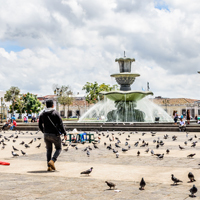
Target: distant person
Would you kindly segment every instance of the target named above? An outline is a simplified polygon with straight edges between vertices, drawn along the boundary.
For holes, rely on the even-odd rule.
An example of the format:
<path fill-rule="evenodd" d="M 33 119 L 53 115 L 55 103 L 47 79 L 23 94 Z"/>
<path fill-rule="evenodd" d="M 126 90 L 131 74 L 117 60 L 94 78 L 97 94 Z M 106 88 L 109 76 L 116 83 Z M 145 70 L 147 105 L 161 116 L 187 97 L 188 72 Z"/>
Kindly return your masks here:
<path fill-rule="evenodd" d="M 177 124 L 178 116 L 177 111 L 175 111 L 174 114 L 174 123 Z"/>
<path fill-rule="evenodd" d="M 12 123 L 15 119 L 16 120 L 15 116 L 14 114 L 11 118 Z"/>
<path fill-rule="evenodd" d="M 179 131 L 186 131 L 186 127 L 185 120 L 184 122 L 182 117 L 180 120 L 179 127 Z"/>
<path fill-rule="evenodd" d="M 190 110 L 187 110 L 186 118 L 187 120 L 187 124 L 190 124 Z"/>
<path fill-rule="evenodd" d="M 10 128 L 10 130 L 13 130 L 13 127 L 14 129 L 17 125 L 16 121 L 14 119 L 13 122 Z"/>
<path fill-rule="evenodd" d="M 36 122 L 36 118 L 33 114 L 32 120 L 31 118 L 31 122 Z"/>
<path fill-rule="evenodd" d="M 3 125 L 2 130 L 5 130 L 5 128 L 10 128 L 11 124 L 10 126 L 11 123 L 11 120 L 10 119 Z"/>
<path fill-rule="evenodd" d="M 26 121 L 26 117 L 24 115 L 24 119 L 23 117 L 24 120 L 24 124 Z"/>
<path fill-rule="evenodd" d="M 63 134 L 64 134 L 64 139 L 67 140 L 67 137 L 66 132 L 64 128 L 62 120 L 59 114 L 54 108 L 53 100 L 47 100 L 46 103 L 46 109 L 43 111 L 39 117 L 39 126 L 40 130 L 44 133 L 44 140 L 46 144 L 47 154 L 47 164 L 48 168 L 47 171 L 50 171 L 55 170 L 55 166 L 54 164 L 56 161 L 61 152 L 61 140 L 60 135 Z M 54 143 L 56 150 L 52 158 L 52 146 Z"/>
<path fill-rule="evenodd" d="M 196 122 L 198 119 L 197 114 L 195 117 Z"/>

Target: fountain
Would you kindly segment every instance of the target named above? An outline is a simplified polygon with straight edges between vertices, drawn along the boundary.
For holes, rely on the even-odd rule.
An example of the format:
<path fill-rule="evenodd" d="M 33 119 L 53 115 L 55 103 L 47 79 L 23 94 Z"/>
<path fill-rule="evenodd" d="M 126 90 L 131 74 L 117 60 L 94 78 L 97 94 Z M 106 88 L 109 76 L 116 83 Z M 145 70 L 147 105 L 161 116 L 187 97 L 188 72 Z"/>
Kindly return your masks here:
<path fill-rule="evenodd" d="M 155 117 L 159 117 L 161 122 L 173 122 L 172 118 L 161 108 L 157 105 L 147 99 L 142 99 L 149 95 L 153 95 L 153 92 L 149 91 L 132 91 L 131 86 L 135 80 L 135 78 L 141 75 L 136 73 L 131 73 L 131 64 L 136 60 L 133 58 L 126 58 L 124 55 L 124 58 L 115 59 L 115 62 L 118 62 L 119 68 L 120 73 L 112 74 L 111 77 L 114 77 L 116 81 L 120 86 L 120 90 L 111 91 L 107 92 L 101 92 L 101 94 L 105 96 L 104 100 L 96 104 L 85 113 L 79 120 L 79 122 L 122 122 L 155 122 Z"/>
<path fill-rule="evenodd" d="M 132 85 L 135 80 L 135 78 L 140 76 L 140 74 L 132 73 L 131 72 L 131 64 L 136 60 L 133 58 L 126 58 L 124 55 L 124 58 L 114 59 L 116 60 L 114 61 L 119 63 L 119 69 L 120 73 L 110 75 L 116 79 L 116 81 L 120 86 L 120 91 L 102 92 L 100 93 L 104 95 L 110 100 L 114 101 L 115 105 L 115 109 L 111 111 L 107 114 L 107 121 L 110 122 L 144 122 L 145 117 L 145 113 L 135 108 L 137 105 L 137 101 L 141 100 L 143 98 L 148 95 L 153 95 L 153 93 L 149 91 L 132 91 L 130 86 Z"/>

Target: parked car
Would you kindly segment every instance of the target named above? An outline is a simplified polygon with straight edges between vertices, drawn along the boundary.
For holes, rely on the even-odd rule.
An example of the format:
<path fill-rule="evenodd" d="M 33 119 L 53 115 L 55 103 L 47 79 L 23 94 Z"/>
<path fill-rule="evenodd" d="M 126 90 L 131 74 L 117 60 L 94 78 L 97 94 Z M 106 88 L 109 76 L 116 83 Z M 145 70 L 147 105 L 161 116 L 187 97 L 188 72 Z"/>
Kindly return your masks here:
<path fill-rule="evenodd" d="M 71 116 L 68 118 L 79 118 L 76 116 Z"/>

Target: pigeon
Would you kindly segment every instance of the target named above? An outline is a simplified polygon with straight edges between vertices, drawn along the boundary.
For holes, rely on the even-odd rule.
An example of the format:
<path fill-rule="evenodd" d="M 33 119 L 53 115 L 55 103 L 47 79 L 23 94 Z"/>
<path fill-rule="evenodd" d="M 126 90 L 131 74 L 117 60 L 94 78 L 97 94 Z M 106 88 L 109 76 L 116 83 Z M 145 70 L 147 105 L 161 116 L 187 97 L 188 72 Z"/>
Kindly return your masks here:
<path fill-rule="evenodd" d="M 196 143 L 194 141 L 192 145 L 191 146 L 191 147 L 195 147 L 196 145 Z"/>
<path fill-rule="evenodd" d="M 181 147 L 179 144 L 179 148 L 182 150 L 186 148 L 182 147 Z"/>
<path fill-rule="evenodd" d="M 186 157 L 190 158 L 194 158 L 192 157 L 196 155 L 195 153 L 194 154 L 190 154 Z"/>
<path fill-rule="evenodd" d="M 68 148 L 70 147 L 68 147 L 65 149 L 62 150 L 68 151 Z"/>
<path fill-rule="evenodd" d="M 13 140 L 13 143 L 17 141 L 15 140 Z"/>
<path fill-rule="evenodd" d="M 76 145 L 75 149 L 78 150 L 78 147 Z"/>
<path fill-rule="evenodd" d="M 124 152 L 128 151 L 128 149 L 122 148 L 123 153 Z"/>
<path fill-rule="evenodd" d="M 151 155 L 154 155 L 154 151 L 152 149 L 151 151 Z"/>
<path fill-rule="evenodd" d="M 119 158 L 119 153 L 117 151 L 116 156 L 116 158 Z"/>
<path fill-rule="evenodd" d="M 149 151 L 149 148 L 145 150 L 146 153 L 150 152 Z"/>
<path fill-rule="evenodd" d="M 140 155 L 140 151 L 138 151 L 137 154 L 138 157 Z"/>
<path fill-rule="evenodd" d="M 97 149 L 98 149 L 98 145 L 97 147 L 94 143 L 94 148 Z"/>
<path fill-rule="evenodd" d="M 118 151 L 114 149 L 113 148 L 113 153 L 117 153 Z"/>
<path fill-rule="evenodd" d="M 116 142 L 115 145 L 117 148 L 121 148 Z"/>
<path fill-rule="evenodd" d="M 22 155 L 26 155 L 26 152 L 25 152 L 21 150 Z"/>
<path fill-rule="evenodd" d="M 168 149 L 167 148 L 166 153 L 169 154 L 170 150 Z"/>
<path fill-rule="evenodd" d="M 26 142 L 23 141 L 19 144 L 22 145 Z"/>
<path fill-rule="evenodd" d="M 30 148 L 30 146 L 26 144 L 25 143 L 25 148 Z"/>
<path fill-rule="evenodd" d="M 13 146 L 12 146 L 14 151 L 20 151 L 17 149 Z"/>
<path fill-rule="evenodd" d="M 87 170 L 80 173 L 80 174 L 84 174 L 89 175 L 92 171 L 93 167 L 91 167 L 91 168 Z"/>
<path fill-rule="evenodd" d="M 40 148 L 41 144 L 41 143 L 37 146 L 36 147 L 36 148 Z"/>
<path fill-rule="evenodd" d="M 194 197 L 196 196 L 194 195 L 198 190 L 194 184 L 193 187 L 189 190 L 191 193 L 192 194 L 189 196 Z"/>
<path fill-rule="evenodd" d="M 142 177 L 140 184 L 140 190 L 144 190 L 144 188 L 146 184 L 143 178 Z"/>
<path fill-rule="evenodd" d="M 184 144 L 187 145 L 187 141 L 185 141 Z"/>
<path fill-rule="evenodd" d="M 87 151 L 87 155 L 89 158 L 90 154 L 90 151 L 88 149 Z"/>
<path fill-rule="evenodd" d="M 158 156 L 159 159 L 163 159 L 164 155 L 164 152 L 162 155 Z"/>
<path fill-rule="evenodd" d="M 33 140 L 32 140 L 27 144 L 32 144 Z"/>
<path fill-rule="evenodd" d="M 15 153 L 12 151 L 11 150 L 13 157 L 18 157 L 19 155 Z"/>
<path fill-rule="evenodd" d="M 197 181 L 194 179 L 194 175 L 190 172 L 188 174 L 188 178 L 190 179 L 190 183 L 191 182 Z"/>
<path fill-rule="evenodd" d="M 114 190 L 116 185 L 115 184 L 111 182 L 105 181 L 106 184 L 107 182 L 107 184 L 110 188 L 111 189 L 112 187 Z"/>
<path fill-rule="evenodd" d="M 173 173 L 171 176 L 171 180 L 175 183 L 173 184 L 177 184 L 179 182 L 183 182 L 175 177 L 174 177 Z"/>

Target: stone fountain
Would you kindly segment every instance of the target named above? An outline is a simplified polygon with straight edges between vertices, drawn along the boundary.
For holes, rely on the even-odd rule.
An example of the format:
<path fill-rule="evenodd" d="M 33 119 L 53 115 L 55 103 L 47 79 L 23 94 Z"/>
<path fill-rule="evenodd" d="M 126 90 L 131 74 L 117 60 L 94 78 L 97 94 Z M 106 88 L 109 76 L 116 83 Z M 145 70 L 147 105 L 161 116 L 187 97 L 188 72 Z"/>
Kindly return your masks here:
<path fill-rule="evenodd" d="M 137 100 L 138 101 L 142 99 L 146 96 L 149 95 L 153 95 L 153 93 L 149 91 L 133 91 L 131 90 L 131 86 L 135 80 L 135 78 L 140 76 L 140 74 L 132 73 L 131 72 L 131 64 L 136 60 L 133 58 L 126 58 L 124 55 L 124 58 L 119 58 L 114 61 L 119 63 L 119 69 L 120 73 L 110 75 L 115 78 L 117 83 L 120 85 L 120 90 L 118 91 L 102 92 L 100 93 L 104 95 L 110 100 L 114 101 L 115 105 L 115 109 L 107 113 L 107 121 L 110 122 L 144 122 L 145 117 L 145 113 L 136 108 L 137 104 Z"/>

